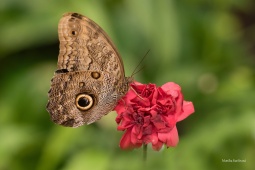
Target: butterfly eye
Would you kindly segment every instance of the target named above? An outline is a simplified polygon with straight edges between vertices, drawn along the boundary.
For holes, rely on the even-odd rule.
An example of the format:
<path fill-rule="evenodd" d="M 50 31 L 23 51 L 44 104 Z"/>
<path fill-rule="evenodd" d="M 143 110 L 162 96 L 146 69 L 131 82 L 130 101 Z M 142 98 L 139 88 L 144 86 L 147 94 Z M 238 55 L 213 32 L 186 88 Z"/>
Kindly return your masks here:
<path fill-rule="evenodd" d="M 90 95 L 84 94 L 80 94 L 76 97 L 76 101 L 75 103 L 77 108 L 84 111 L 89 109 L 93 106 L 93 102 L 94 102 L 92 97 Z"/>

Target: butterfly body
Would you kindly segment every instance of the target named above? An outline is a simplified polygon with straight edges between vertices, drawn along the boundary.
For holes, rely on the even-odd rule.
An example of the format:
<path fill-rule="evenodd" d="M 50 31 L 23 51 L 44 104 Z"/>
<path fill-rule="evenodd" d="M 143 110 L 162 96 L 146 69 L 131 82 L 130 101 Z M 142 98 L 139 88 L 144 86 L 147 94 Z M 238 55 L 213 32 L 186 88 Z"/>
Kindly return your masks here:
<path fill-rule="evenodd" d="M 76 13 L 68 13 L 63 15 L 62 19 L 60 20 L 58 29 L 60 44 L 60 50 L 58 58 L 58 69 L 55 73 L 51 83 L 51 88 L 48 94 L 49 98 L 47 109 L 50 114 L 52 121 L 63 126 L 77 127 L 85 124 L 89 124 L 94 122 L 112 110 L 116 106 L 117 102 L 128 90 L 129 84 L 133 79 L 129 77 L 125 77 L 124 69 L 122 59 L 107 34 L 93 21 L 86 17 Z"/>

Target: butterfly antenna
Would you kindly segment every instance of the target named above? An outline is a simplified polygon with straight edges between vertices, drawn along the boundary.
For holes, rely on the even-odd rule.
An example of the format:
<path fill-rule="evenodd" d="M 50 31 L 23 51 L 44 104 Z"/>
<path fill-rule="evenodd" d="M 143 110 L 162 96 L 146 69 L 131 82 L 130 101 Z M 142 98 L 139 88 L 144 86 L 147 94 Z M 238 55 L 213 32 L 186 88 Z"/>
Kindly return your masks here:
<path fill-rule="evenodd" d="M 144 55 L 142 59 L 138 64 L 131 75 L 132 78 L 133 76 L 133 75 L 137 73 L 143 69 L 144 68 L 143 66 L 141 70 L 140 68 L 137 72 L 137 69 L 141 64 L 146 57 L 150 51 L 151 50 L 148 50 L 145 55 Z"/>
<path fill-rule="evenodd" d="M 134 71 L 132 75 L 134 75 L 138 73 L 146 67 L 144 66 L 135 72 Z"/>

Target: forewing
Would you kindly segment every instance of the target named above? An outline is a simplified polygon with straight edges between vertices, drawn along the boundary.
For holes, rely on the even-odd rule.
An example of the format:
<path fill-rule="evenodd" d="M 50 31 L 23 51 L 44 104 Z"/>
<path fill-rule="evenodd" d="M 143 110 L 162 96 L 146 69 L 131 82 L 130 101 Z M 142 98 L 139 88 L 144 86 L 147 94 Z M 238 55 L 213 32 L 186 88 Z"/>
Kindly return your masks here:
<path fill-rule="evenodd" d="M 58 58 L 58 70 L 67 69 L 69 72 L 74 71 L 80 71 L 89 70 L 104 71 L 114 75 L 117 80 L 123 80 L 125 75 L 124 72 L 123 63 L 117 50 L 105 32 L 94 22 L 88 18 L 79 14 L 75 13 L 65 13 L 59 23 L 58 29 L 60 44 L 60 52 Z"/>

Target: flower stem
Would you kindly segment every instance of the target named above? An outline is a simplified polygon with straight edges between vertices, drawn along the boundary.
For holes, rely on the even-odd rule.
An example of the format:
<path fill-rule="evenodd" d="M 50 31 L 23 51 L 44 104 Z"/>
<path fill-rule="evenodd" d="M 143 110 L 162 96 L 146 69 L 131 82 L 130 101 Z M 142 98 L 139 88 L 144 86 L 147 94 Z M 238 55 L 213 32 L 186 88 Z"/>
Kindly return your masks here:
<path fill-rule="evenodd" d="M 143 144 L 143 158 L 144 164 L 146 162 L 147 158 L 147 144 Z"/>

